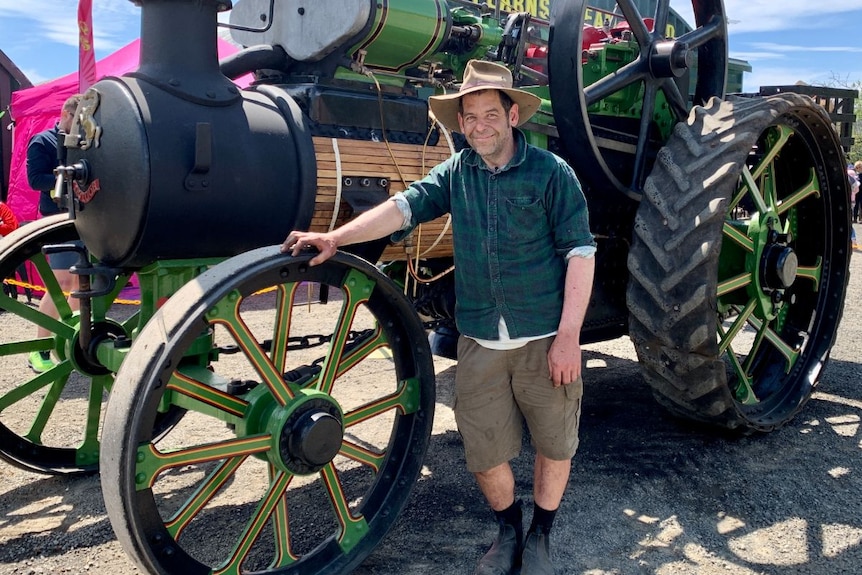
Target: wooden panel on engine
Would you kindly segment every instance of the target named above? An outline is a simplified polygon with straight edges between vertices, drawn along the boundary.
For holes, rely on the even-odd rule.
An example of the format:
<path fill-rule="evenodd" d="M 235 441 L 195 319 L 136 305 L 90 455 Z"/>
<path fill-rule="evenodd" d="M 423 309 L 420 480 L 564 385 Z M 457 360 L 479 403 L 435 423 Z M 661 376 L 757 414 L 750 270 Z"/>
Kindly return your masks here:
<path fill-rule="evenodd" d="M 346 139 L 315 137 L 314 143 L 318 172 L 318 185 L 314 212 L 310 227 L 312 231 L 324 232 L 339 226 L 391 195 L 404 190 L 408 184 L 426 175 L 432 167 L 449 157 L 452 152 L 446 138 L 440 138 L 436 146 L 428 146 Z M 418 226 L 403 242 L 389 246 L 382 256 L 382 260 L 403 260 L 409 257 L 427 258 L 452 256 L 453 245 L 448 215 Z M 338 205 L 337 216 L 332 217 Z"/>

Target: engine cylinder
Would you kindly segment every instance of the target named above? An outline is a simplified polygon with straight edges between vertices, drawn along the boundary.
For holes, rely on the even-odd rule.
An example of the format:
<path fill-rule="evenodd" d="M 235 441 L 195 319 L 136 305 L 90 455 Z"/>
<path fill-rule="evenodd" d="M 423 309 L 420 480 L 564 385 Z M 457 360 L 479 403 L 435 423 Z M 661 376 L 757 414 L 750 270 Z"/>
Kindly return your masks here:
<path fill-rule="evenodd" d="M 316 173 L 312 141 L 300 111 L 287 93 L 270 87 L 265 91 L 241 91 L 219 72 L 216 54 L 216 1 L 143 1 L 142 68 L 122 78 L 106 78 L 89 89 L 79 110 L 76 134 L 84 139 L 84 146 L 69 148 L 68 163 L 86 161 L 88 178 L 73 185 L 80 209 L 75 224 L 89 250 L 104 263 L 121 267 L 141 267 L 157 259 L 227 257 L 264 245 L 279 243 L 291 229 L 308 227 L 314 208 Z M 166 34 L 173 45 L 187 41 L 195 48 L 165 51 Z M 185 41 L 171 36 L 179 29 Z M 209 50 L 199 49 L 202 42 Z"/>
<path fill-rule="evenodd" d="M 316 62 L 337 51 L 344 51 L 352 60 L 361 60 L 371 68 L 396 72 L 401 72 L 420 63 L 429 55 L 435 53 L 448 38 L 452 26 L 448 3 L 443 0 L 318 0 L 280 0 L 276 4 L 271 27 L 264 32 L 253 32 L 246 30 L 232 30 L 232 36 L 238 42 L 247 46 L 269 44 L 282 46 L 293 61 Z M 267 17 L 269 0 L 242 0 L 237 2 L 231 14 L 231 23 L 251 28 L 260 27 Z"/>

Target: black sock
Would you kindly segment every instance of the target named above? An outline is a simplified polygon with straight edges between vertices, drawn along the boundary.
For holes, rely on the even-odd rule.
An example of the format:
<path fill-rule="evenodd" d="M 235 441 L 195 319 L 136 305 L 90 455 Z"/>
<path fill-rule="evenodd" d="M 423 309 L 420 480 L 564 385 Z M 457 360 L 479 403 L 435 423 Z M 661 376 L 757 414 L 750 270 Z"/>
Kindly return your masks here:
<path fill-rule="evenodd" d="M 511 525 L 515 530 L 515 536 L 519 546 L 524 542 L 524 531 L 523 514 L 521 511 L 521 499 L 515 499 L 515 502 L 501 511 L 494 511 L 494 515 L 497 517 L 497 521 L 500 525 L 501 533 L 504 526 Z"/>
<path fill-rule="evenodd" d="M 529 529 L 530 532 L 534 532 L 539 531 L 545 534 L 549 534 L 553 525 L 557 510 L 547 510 L 540 507 L 534 503 L 534 510 L 531 525 Z"/>
<path fill-rule="evenodd" d="M 49 360 L 50 358 L 50 351 L 40 351 L 39 353 L 42 359 L 45 360 Z"/>
<path fill-rule="evenodd" d="M 522 502 L 517 498 L 509 507 L 503 510 L 494 512 L 498 522 L 502 525 L 510 525 L 514 528 L 518 537 L 518 541 L 521 541 L 523 532 L 522 517 Z"/>

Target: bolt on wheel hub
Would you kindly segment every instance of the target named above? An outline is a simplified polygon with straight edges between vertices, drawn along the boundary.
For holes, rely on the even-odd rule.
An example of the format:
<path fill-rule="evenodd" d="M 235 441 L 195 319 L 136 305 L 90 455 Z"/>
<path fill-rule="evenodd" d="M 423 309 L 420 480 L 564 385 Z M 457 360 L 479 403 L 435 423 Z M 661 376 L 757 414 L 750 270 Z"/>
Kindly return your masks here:
<path fill-rule="evenodd" d="M 777 289 L 785 289 L 791 286 L 796 279 L 798 267 L 798 258 L 792 248 L 779 245 L 773 245 L 767 247 L 764 251 L 764 276 L 763 280 L 766 287 Z"/>
<path fill-rule="evenodd" d="M 303 390 L 291 404 L 274 412 L 270 421 L 269 429 L 273 436 L 274 447 L 270 454 L 270 459 L 275 465 L 292 473 L 301 474 L 310 474 L 319 471 L 335 457 L 341 448 L 344 432 L 343 417 L 340 408 L 332 397 L 320 392 L 311 390 Z"/>

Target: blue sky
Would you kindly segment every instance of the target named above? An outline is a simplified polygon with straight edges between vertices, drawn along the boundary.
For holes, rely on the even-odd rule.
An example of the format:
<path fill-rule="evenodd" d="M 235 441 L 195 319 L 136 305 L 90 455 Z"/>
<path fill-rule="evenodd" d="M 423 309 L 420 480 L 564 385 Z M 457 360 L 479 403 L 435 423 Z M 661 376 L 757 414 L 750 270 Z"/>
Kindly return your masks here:
<path fill-rule="evenodd" d="M 750 61 L 754 71 L 746 76 L 744 91 L 756 91 L 759 86 L 790 84 L 801 81 L 813 84 L 843 85 L 862 80 L 862 0 L 725 0 L 725 9 L 729 22 L 730 56 Z M 77 67 L 77 0 L 0 0 L 0 47 L 35 84 L 75 71 Z M 94 0 L 94 27 L 97 58 L 101 58 L 138 37 L 140 9 L 127 0 Z M 673 0 L 670 5 L 684 16 L 690 14 L 692 2 Z"/>

